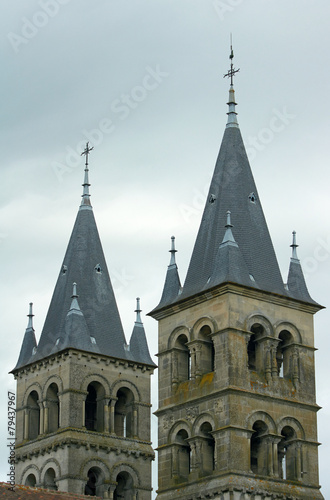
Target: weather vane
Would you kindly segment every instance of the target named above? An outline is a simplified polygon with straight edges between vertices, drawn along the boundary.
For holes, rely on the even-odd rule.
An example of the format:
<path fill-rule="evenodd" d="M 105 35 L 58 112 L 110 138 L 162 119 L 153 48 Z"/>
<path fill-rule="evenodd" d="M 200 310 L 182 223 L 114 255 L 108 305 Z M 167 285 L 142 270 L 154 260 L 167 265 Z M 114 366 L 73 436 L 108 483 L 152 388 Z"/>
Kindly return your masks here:
<path fill-rule="evenodd" d="M 88 164 L 88 156 L 90 152 L 91 151 L 95 148 L 93 147 L 89 148 L 89 142 L 87 142 L 86 145 L 85 149 L 81 154 L 81 156 L 86 155 L 86 160 L 85 165 L 87 168 Z"/>
<path fill-rule="evenodd" d="M 231 87 L 233 84 L 233 76 L 241 69 L 238 69 L 236 70 L 233 65 L 233 61 L 234 55 L 232 47 L 232 34 L 231 36 L 231 52 L 229 57 L 231 61 L 231 67 L 229 71 L 224 75 L 224 79 L 226 77 L 230 77 L 231 81 Z"/>

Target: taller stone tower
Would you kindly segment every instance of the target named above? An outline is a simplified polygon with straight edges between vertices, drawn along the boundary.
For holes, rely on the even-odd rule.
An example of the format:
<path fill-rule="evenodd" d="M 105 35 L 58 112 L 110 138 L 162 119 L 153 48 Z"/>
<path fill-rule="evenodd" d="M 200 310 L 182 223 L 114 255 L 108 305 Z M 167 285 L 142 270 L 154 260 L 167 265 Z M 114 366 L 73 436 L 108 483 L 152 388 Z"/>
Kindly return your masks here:
<path fill-rule="evenodd" d="M 201 222 L 184 285 L 181 287 L 175 257 L 174 238 L 171 253 L 171 258 L 160 304 L 149 314 L 159 321 L 159 407 L 157 411 L 159 435 L 158 449 L 159 471 L 158 500 L 211 498 L 220 500 L 322 499 L 318 477 L 318 453 L 315 386 L 313 315 L 322 308 L 309 295 L 297 255 L 295 232 L 287 284 L 283 282 L 237 121 L 233 77 L 236 71 L 231 63 L 228 119 Z"/>
<path fill-rule="evenodd" d="M 149 353 L 138 301 L 136 310 L 137 316 L 129 344 L 126 342 L 116 302 L 90 202 L 88 172 L 88 154 L 90 150 L 87 143 L 84 188 L 82 201 L 58 278 L 40 339 L 37 345 L 32 322 L 32 307 L 18 362 L 13 371 L 17 381 L 16 483 L 114 499 L 151 500 L 151 462 L 154 456 L 150 441 L 150 377 L 155 367 Z"/>

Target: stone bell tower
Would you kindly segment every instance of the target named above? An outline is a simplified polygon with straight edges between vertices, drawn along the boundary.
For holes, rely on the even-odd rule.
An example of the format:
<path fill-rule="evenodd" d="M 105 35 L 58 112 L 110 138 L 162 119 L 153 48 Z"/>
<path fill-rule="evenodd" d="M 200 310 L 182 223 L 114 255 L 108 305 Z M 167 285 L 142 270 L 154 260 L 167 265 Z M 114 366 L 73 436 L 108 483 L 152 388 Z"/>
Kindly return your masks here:
<path fill-rule="evenodd" d="M 12 372 L 17 380 L 17 406 L 16 465 L 17 483 L 63 491 L 114 499 L 151 500 L 151 465 L 154 455 L 150 440 L 150 377 L 155 367 L 149 353 L 138 300 L 136 311 L 137 316 L 129 344 L 126 342 L 90 201 L 88 170 L 88 155 L 91 150 L 87 144 L 85 151 L 86 160 L 83 196 L 74 227 L 59 274 L 42 333 L 37 344 L 32 321 L 32 305 L 30 311 L 28 324 L 17 365 Z"/>
<path fill-rule="evenodd" d="M 211 498 L 220 500 L 322 499 L 318 476 L 318 452 L 315 387 L 313 315 L 323 307 L 310 298 L 298 257 L 295 232 L 287 284 L 283 282 L 237 121 L 233 77 L 235 73 L 232 51 L 231 62 L 228 118 L 205 207 L 184 285 L 181 287 L 175 256 L 174 238 L 172 242 L 171 258 L 160 303 L 150 314 L 159 321 L 159 407 L 157 411 L 159 435 L 158 449 L 159 471 L 158 500 Z"/>

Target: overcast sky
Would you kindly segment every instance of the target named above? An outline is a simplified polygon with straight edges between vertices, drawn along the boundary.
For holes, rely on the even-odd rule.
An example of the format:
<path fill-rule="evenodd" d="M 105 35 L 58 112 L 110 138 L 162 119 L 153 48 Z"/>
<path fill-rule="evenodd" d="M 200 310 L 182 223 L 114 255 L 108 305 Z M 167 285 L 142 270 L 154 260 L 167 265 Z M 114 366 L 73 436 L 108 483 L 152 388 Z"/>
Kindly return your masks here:
<path fill-rule="evenodd" d="M 140 296 L 143 318 L 152 355 L 157 352 L 157 322 L 145 314 L 158 304 L 169 259 L 170 237 L 176 235 L 177 261 L 182 282 L 188 266 L 205 198 L 226 123 L 228 81 L 222 78 L 229 68 L 229 40 L 232 31 L 236 67 L 241 69 L 235 80 L 238 119 L 283 277 L 286 282 L 291 250 L 291 232 L 297 230 L 298 251 L 311 296 L 322 305 L 329 306 L 330 295 L 329 162 L 329 85 L 330 5 L 327 0 L 159 0 L 2 0 L 0 21 L 1 45 L 1 200 L 0 204 L 1 296 L 3 328 L 0 428 L 0 479 L 5 481 L 8 470 L 6 444 L 7 390 L 15 390 L 15 382 L 8 372 L 15 366 L 26 326 L 29 301 L 34 303 L 34 325 L 38 339 L 81 199 L 84 165 L 80 154 L 87 139 L 95 146 L 90 158 L 91 199 L 127 339 L 134 324 L 135 297 Z M 329 334 L 330 312 L 328 308 L 315 316 L 317 403 L 324 408 L 318 413 L 320 470 L 320 481 L 325 498 L 330 496 L 329 460 L 330 456 Z M 154 411 L 157 407 L 155 388 L 153 393 Z"/>

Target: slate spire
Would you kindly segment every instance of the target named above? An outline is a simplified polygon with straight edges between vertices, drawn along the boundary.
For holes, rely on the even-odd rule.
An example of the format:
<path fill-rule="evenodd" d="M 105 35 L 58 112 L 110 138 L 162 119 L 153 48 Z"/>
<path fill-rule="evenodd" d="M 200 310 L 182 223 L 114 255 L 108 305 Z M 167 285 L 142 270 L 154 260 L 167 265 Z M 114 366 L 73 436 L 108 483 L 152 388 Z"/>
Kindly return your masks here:
<path fill-rule="evenodd" d="M 150 355 L 145 332 L 143 324 L 141 319 L 140 298 L 136 298 L 137 304 L 135 312 L 136 312 L 136 319 L 132 333 L 129 346 L 129 352 L 133 359 L 149 365 L 155 366 L 155 364 L 152 360 Z"/>
<path fill-rule="evenodd" d="M 109 274 L 90 201 L 88 169 L 88 155 L 92 149 L 87 143 L 84 153 L 86 158 L 82 200 L 59 274 L 35 355 L 29 361 L 35 361 L 62 350 L 67 347 L 73 347 L 101 352 L 102 354 L 127 360 L 126 342 Z M 36 346 L 30 333 L 29 350 L 25 345 L 27 341 L 23 342 L 24 353 Z M 20 366 L 28 363 L 27 353 L 20 357 Z M 79 283 L 79 305 L 75 286 L 72 294 L 72 283 Z"/>
<path fill-rule="evenodd" d="M 33 327 L 33 318 L 34 316 L 32 311 L 33 303 L 29 304 L 28 324 L 25 333 L 18 361 L 15 369 L 25 365 L 30 359 L 34 356 L 37 345 L 34 328 Z"/>
<path fill-rule="evenodd" d="M 305 281 L 303 272 L 301 266 L 299 258 L 298 260 L 297 252 L 296 233 L 297 232 L 293 231 L 293 241 L 291 245 L 292 251 L 292 256 L 290 260 L 290 264 L 287 283 L 288 293 L 289 291 L 290 296 L 296 299 L 314 303 L 316 302 L 310 297 Z"/>
<path fill-rule="evenodd" d="M 173 235 L 171 238 L 171 248 L 169 252 L 171 253 L 170 263 L 168 267 L 161 299 L 156 309 L 168 305 L 177 300 L 181 292 L 181 284 L 179 276 L 177 264 L 176 263 L 175 254 L 177 251 L 175 248 L 175 238 Z"/>
<path fill-rule="evenodd" d="M 231 69 L 225 76 L 231 77 L 228 106 L 228 119 L 214 171 L 200 226 L 180 299 L 186 298 L 208 288 L 211 282 L 210 278 L 215 267 L 219 247 L 227 230 L 223 224 L 229 207 L 232 218 L 235 222 L 235 239 L 249 275 L 254 277 L 253 286 L 266 291 L 287 295 L 285 289 L 255 183 L 243 142 L 237 120 L 235 96 L 233 82 L 233 76 L 238 70 L 234 69 L 232 62 L 233 52 L 231 52 Z M 224 275 L 228 274 L 223 270 Z"/>

